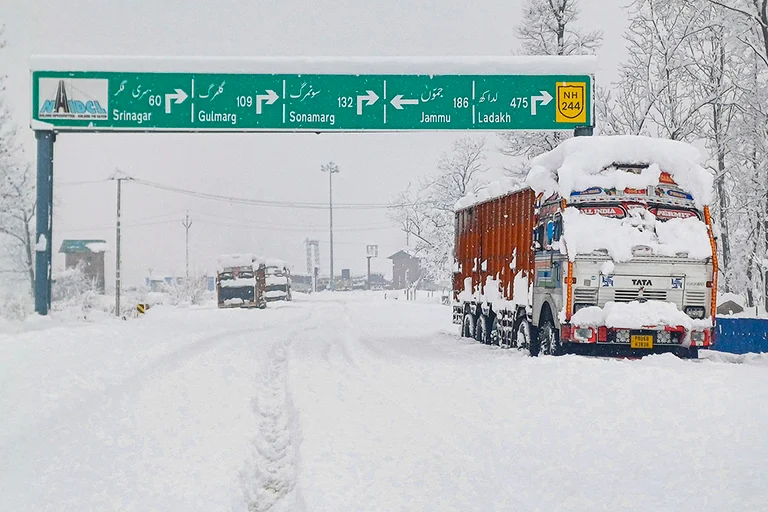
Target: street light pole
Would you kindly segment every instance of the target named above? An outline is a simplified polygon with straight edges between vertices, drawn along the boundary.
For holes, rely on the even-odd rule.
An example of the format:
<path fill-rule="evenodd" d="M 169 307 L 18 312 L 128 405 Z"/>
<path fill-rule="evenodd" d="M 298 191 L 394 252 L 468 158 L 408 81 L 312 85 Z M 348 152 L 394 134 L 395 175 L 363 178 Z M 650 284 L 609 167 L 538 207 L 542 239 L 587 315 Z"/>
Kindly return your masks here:
<path fill-rule="evenodd" d="M 186 278 L 189 279 L 189 231 L 192 225 L 192 221 L 189 216 L 188 211 L 185 216 L 185 220 L 181 223 L 185 228 L 185 252 L 186 274 Z"/>
<path fill-rule="evenodd" d="M 332 191 L 332 175 L 340 172 L 338 166 L 333 162 L 328 163 L 328 164 L 321 166 L 321 172 L 328 172 L 329 178 L 329 226 L 330 244 L 329 242 L 330 250 L 330 277 L 329 288 L 332 292 L 335 290 L 334 275 L 334 265 L 333 242 L 333 204 L 332 200 L 333 196 Z"/>

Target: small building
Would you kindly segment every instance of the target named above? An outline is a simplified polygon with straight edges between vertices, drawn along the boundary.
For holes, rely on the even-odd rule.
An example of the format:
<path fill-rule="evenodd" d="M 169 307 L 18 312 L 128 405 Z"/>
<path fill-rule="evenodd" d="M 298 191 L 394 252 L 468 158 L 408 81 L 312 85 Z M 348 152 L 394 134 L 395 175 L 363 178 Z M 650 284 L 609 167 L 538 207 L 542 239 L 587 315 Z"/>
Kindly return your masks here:
<path fill-rule="evenodd" d="M 105 288 L 105 253 L 108 247 L 104 240 L 64 240 L 60 248 L 59 252 L 65 254 L 65 268 L 69 269 L 78 267 L 81 264 L 85 276 L 94 281 L 99 292 L 104 294 Z"/>
<path fill-rule="evenodd" d="M 412 255 L 405 250 L 401 250 L 387 257 L 393 261 L 393 269 L 392 288 L 397 290 L 400 289 L 405 289 L 413 286 L 420 281 L 422 274 L 420 259 Z"/>

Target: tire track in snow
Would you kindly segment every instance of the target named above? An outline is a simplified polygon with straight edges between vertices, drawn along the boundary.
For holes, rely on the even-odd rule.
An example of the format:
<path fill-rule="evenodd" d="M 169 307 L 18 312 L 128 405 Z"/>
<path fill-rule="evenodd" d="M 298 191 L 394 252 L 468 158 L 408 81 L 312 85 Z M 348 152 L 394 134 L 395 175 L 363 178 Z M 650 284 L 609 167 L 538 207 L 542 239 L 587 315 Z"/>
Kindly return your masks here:
<path fill-rule="evenodd" d="M 305 509 L 297 486 L 298 450 L 301 438 L 297 414 L 291 399 L 288 383 L 288 351 L 293 341 L 300 333 L 304 336 L 318 327 L 319 310 L 315 309 L 304 321 L 293 327 L 284 337 L 272 343 L 262 368 L 259 389 L 252 405 L 258 423 L 257 432 L 252 441 L 248 458 L 240 474 L 240 480 L 248 512 L 293 512 Z"/>

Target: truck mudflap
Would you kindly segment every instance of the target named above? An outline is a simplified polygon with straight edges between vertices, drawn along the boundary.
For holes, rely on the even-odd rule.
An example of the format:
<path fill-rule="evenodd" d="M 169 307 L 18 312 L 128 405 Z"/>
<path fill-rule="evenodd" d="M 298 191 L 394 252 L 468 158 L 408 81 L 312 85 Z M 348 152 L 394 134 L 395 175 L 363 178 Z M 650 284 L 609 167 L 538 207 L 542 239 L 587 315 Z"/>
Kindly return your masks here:
<path fill-rule="evenodd" d="M 611 327 L 575 326 L 568 324 L 561 324 L 560 337 L 562 343 L 623 346 L 627 348 L 642 350 L 651 350 L 662 349 L 666 347 L 702 347 L 706 348 L 713 345 L 713 328 L 694 329 L 688 332 L 683 326 L 650 327 L 641 329 L 627 329 Z"/>

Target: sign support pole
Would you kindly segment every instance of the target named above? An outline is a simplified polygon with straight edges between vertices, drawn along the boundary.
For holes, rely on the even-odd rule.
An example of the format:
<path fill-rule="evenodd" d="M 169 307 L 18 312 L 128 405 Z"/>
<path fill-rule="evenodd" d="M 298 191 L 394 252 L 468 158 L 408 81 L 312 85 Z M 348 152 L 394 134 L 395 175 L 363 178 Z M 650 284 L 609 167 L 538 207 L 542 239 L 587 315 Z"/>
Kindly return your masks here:
<path fill-rule="evenodd" d="M 574 130 L 574 137 L 585 136 L 591 136 L 593 135 L 594 127 L 592 126 L 584 126 L 582 127 L 576 127 Z"/>
<path fill-rule="evenodd" d="M 35 131 L 37 142 L 36 224 L 35 265 L 35 311 L 41 315 L 47 315 L 51 304 L 52 237 L 53 189 L 53 164 L 54 144 L 56 136 L 54 131 Z"/>

